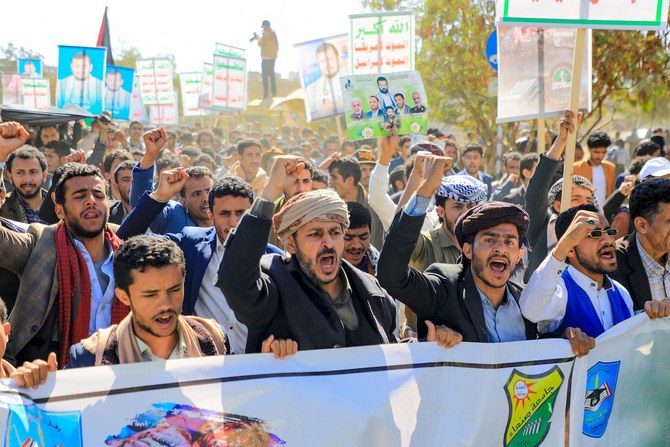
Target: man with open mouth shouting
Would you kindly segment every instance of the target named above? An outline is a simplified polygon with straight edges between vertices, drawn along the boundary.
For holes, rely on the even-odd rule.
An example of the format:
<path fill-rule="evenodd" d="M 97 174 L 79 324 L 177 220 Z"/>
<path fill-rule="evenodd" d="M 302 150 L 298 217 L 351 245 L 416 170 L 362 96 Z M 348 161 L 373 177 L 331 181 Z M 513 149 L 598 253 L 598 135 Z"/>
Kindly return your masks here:
<path fill-rule="evenodd" d="M 558 243 L 532 276 L 521 297 L 520 304 L 525 317 L 539 323 L 540 333 L 563 332 L 569 326 L 577 327 L 591 337 L 596 337 L 608 329 L 633 315 L 633 303 L 629 292 L 619 283 L 607 276 L 616 272 L 617 262 L 615 240 L 617 230 L 610 227 L 606 219 L 594 205 L 588 204 L 571 208 L 558 215 L 555 228 Z M 645 302 L 644 310 L 651 319 L 667 317 L 670 313 L 670 300 Z"/>

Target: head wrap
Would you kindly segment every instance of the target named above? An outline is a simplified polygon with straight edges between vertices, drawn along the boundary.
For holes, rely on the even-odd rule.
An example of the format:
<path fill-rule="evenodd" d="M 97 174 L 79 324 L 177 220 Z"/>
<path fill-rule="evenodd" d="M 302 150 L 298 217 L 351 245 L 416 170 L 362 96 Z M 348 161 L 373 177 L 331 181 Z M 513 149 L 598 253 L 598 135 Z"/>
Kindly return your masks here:
<path fill-rule="evenodd" d="M 279 238 L 285 243 L 289 236 L 296 232 L 299 227 L 312 221 L 331 221 L 339 223 L 346 229 L 349 225 L 349 221 L 348 210 L 346 204 L 335 191 L 327 189 L 312 191 L 299 194 L 290 199 L 278 213 L 273 216 L 273 227 Z"/>
<path fill-rule="evenodd" d="M 525 243 L 525 234 L 529 224 L 529 217 L 525 210 L 519 205 L 496 201 L 492 202 L 487 202 L 472 208 L 462 215 L 457 222 L 454 231 L 456 237 L 461 248 L 466 241 L 480 231 L 502 224 L 513 224 L 519 229 L 520 245 Z"/>
<path fill-rule="evenodd" d="M 548 193 L 548 202 L 550 207 L 555 200 L 560 200 L 562 194 L 563 186 L 563 179 L 558 179 L 551 187 Z M 586 178 L 577 174 L 572 176 L 573 183 L 573 187 L 578 186 L 586 189 L 593 193 L 595 192 L 595 188 L 593 184 Z M 593 197 L 594 201 L 593 204 L 599 208 L 595 195 Z"/>
<path fill-rule="evenodd" d="M 480 203 L 486 201 L 488 192 L 485 184 L 478 180 L 472 177 L 463 175 L 452 175 L 444 177 L 440 186 L 435 194 L 438 197 L 442 197 L 455 200 L 459 202 L 474 203 Z"/>

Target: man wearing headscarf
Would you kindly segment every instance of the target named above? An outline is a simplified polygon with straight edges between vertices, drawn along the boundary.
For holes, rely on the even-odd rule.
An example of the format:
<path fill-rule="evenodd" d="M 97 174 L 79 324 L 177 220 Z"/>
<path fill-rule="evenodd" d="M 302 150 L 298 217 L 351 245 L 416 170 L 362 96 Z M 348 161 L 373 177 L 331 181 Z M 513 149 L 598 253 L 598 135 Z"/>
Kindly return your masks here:
<path fill-rule="evenodd" d="M 363 272 L 343 260 L 345 230 L 350 225 L 346 203 L 333 190 L 320 190 L 298 194 L 286 202 L 281 211 L 273 216 L 274 202 L 283 192 L 288 184 L 293 183 L 304 167 L 296 158 L 278 156 L 267 185 L 226 241 L 224 255 L 220 265 L 217 286 L 221 288 L 236 316 L 249 329 L 247 352 L 259 352 L 262 340 L 271 334 L 278 338 L 289 338 L 297 341 L 299 350 L 392 343 L 396 341 L 396 312 L 393 300 L 381 287 L 374 277 Z M 291 257 L 263 256 L 272 225 Z"/>
<path fill-rule="evenodd" d="M 441 182 L 443 173 L 451 167 L 451 159 L 442 157 L 430 157 L 426 162 L 423 181 L 403 211 L 398 213 L 386 238 L 379 261 L 378 277 L 382 286 L 412 309 L 422 321 L 428 319 L 445 325 L 461 333 L 465 342 L 503 342 L 536 339 L 537 325 L 523 318 L 518 303 L 522 288 L 508 280 L 521 257 L 530 218 L 520 206 L 501 202 L 489 202 L 473 207 L 460 217 L 454 229 L 458 244 L 462 247 L 463 255 L 459 264 L 433 264 L 423 274 L 408 265 L 412 250 L 423 219 L 421 203 L 428 200 Z M 574 353 L 585 354 L 590 346 L 589 338 L 574 329 L 572 341 Z"/>

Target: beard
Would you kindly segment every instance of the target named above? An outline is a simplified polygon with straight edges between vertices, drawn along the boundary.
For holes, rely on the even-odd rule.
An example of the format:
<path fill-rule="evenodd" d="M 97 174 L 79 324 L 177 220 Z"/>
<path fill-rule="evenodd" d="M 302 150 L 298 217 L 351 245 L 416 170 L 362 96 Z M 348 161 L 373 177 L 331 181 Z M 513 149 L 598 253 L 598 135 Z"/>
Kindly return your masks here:
<path fill-rule="evenodd" d="M 388 92 L 388 88 L 380 88 L 380 92 L 384 94 L 387 94 Z"/>
<path fill-rule="evenodd" d="M 12 183 L 16 191 L 22 198 L 27 199 L 32 199 L 42 192 L 41 191 L 42 184 L 36 185 L 38 184 L 26 183 L 18 185 Z M 23 192 L 22 188 L 26 186 L 31 186 L 34 188 L 32 192 L 27 193 Z"/>
<path fill-rule="evenodd" d="M 295 248 L 296 252 L 296 257 L 303 273 L 315 284 L 320 286 L 327 285 L 335 281 L 338 277 L 339 273 L 339 269 L 341 266 L 341 259 L 333 248 L 324 248 L 318 252 L 314 261 L 305 257 L 302 253 L 296 240 Z M 332 278 L 319 276 L 314 266 L 315 263 L 318 263 L 318 259 L 325 254 L 333 255 L 337 264 L 336 273 Z"/>
<path fill-rule="evenodd" d="M 79 220 L 73 217 L 66 208 L 64 208 L 65 216 L 65 222 L 68 229 L 76 236 L 83 238 L 88 238 L 88 239 L 96 237 L 102 233 L 107 223 L 108 219 L 108 214 L 107 210 L 101 211 L 103 219 L 101 224 L 99 228 L 89 229 L 84 228 L 81 224 Z"/>
<path fill-rule="evenodd" d="M 617 264 L 615 263 L 610 266 L 606 266 L 599 261 L 597 257 L 600 251 L 598 250 L 595 260 L 588 257 L 575 246 L 575 254 L 578 261 L 586 270 L 592 273 L 600 275 L 601 274 L 610 274 L 615 272 L 617 268 Z"/>

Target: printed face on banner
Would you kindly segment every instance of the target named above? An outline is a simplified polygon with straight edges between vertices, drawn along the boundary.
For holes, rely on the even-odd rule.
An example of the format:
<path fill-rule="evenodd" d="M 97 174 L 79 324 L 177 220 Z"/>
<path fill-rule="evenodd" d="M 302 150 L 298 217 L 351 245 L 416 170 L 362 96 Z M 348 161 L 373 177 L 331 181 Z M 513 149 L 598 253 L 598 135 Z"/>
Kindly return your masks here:
<path fill-rule="evenodd" d="M 298 44 L 294 46 L 299 58 L 301 80 L 305 93 L 305 103 L 308 122 L 344 113 L 344 105 L 339 76 L 349 75 L 349 40 L 347 34 Z"/>
<path fill-rule="evenodd" d="M 498 31 L 498 122 L 505 122 L 552 117 L 556 116 L 569 106 L 575 34 L 573 29 L 526 27 L 501 27 Z M 591 44 L 586 47 L 582 69 L 579 107 L 583 110 L 591 110 Z"/>
<path fill-rule="evenodd" d="M 351 74 L 367 74 L 399 72 L 414 70 L 414 17 L 412 12 L 396 12 L 383 14 L 370 14 L 350 16 Z"/>
<path fill-rule="evenodd" d="M 95 114 L 103 113 L 103 82 L 105 71 L 106 49 L 94 47 L 81 47 L 59 46 L 59 52 L 57 100 L 57 105 L 60 109 L 69 104 L 73 104 Z"/>
<path fill-rule="evenodd" d="M 419 73 L 415 71 L 399 73 L 390 73 L 382 75 L 348 75 L 340 78 L 345 104 L 345 114 L 349 137 L 352 141 L 389 135 L 393 127 L 397 127 L 399 135 L 426 133 L 428 121 L 428 108 L 424 86 Z"/>
<path fill-rule="evenodd" d="M 108 65 L 105 80 L 105 94 L 104 109 L 111 112 L 113 117 L 118 119 L 129 120 L 130 116 L 133 83 L 135 70 L 130 68 L 114 66 Z"/>
<path fill-rule="evenodd" d="M 18 73 L 24 75 L 31 77 L 43 77 L 43 65 L 41 59 L 32 59 L 18 58 Z"/>

